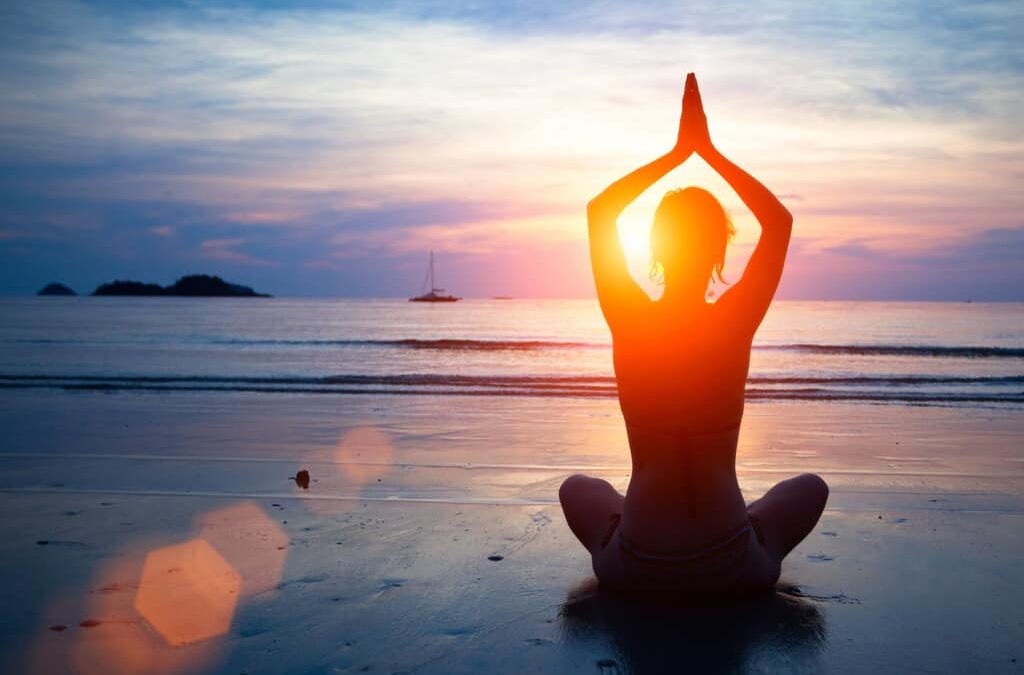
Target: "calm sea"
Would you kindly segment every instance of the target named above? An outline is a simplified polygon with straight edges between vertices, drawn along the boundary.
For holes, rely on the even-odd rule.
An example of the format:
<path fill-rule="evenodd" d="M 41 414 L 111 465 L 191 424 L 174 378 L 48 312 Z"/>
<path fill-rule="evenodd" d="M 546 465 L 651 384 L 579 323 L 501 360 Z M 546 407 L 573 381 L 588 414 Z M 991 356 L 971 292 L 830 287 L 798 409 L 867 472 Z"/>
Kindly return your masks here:
<path fill-rule="evenodd" d="M 0 387 L 106 390 L 212 390 L 313 393 L 385 393 L 584 397 L 615 397 L 609 337 L 594 300 L 467 300 L 456 304 L 428 305 L 396 300 L 41 298 L 0 299 Z M 912 303 L 776 302 L 754 341 L 748 399 L 843 400 L 950 405 L 1020 407 L 1024 400 L 1024 303 Z"/>

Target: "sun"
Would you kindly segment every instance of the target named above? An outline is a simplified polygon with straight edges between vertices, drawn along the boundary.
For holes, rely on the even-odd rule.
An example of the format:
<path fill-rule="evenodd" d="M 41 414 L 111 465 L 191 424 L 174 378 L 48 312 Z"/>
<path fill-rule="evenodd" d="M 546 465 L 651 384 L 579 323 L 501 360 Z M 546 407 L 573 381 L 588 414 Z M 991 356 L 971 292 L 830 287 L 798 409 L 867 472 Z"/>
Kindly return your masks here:
<path fill-rule="evenodd" d="M 650 256 L 650 229 L 649 224 L 624 222 L 620 221 L 618 232 L 619 238 L 626 258 L 631 261 L 647 260 Z"/>

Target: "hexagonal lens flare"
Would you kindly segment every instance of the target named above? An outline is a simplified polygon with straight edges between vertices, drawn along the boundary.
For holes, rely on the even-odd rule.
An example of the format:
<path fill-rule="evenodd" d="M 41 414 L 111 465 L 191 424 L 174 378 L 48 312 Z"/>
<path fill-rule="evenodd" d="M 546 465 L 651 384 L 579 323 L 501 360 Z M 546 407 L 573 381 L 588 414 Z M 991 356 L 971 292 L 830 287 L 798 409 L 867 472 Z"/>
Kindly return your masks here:
<path fill-rule="evenodd" d="M 290 539 L 286 532 L 274 521 L 269 518 L 261 507 L 254 502 L 248 501 L 205 513 L 196 518 L 195 524 L 199 537 L 212 545 L 242 577 L 241 593 L 246 596 L 262 593 L 275 588 L 281 580 L 286 562 Z"/>
<path fill-rule="evenodd" d="M 146 557 L 134 605 L 136 609 L 171 646 L 179 646 L 201 641 L 226 633 L 230 627 L 242 585 L 241 576 L 210 543 L 203 539 L 193 539 L 180 544 L 153 550 Z"/>

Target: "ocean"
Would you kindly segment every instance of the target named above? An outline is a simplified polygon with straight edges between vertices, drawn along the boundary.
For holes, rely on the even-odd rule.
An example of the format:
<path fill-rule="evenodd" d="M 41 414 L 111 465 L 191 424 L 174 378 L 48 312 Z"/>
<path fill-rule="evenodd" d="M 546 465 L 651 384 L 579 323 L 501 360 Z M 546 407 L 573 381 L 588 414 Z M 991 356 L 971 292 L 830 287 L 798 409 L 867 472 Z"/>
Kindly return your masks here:
<path fill-rule="evenodd" d="M 616 397 L 609 336 L 595 300 L 472 300 L 440 305 L 412 303 L 400 299 L 362 300 L 39 297 L 0 300 L 0 388 L 131 391 L 205 391 L 563 397 Z M 754 341 L 747 399 L 864 401 L 898 405 L 989 406 L 1019 408 L 1024 402 L 1024 304 L 1016 303 L 775 302 Z"/>

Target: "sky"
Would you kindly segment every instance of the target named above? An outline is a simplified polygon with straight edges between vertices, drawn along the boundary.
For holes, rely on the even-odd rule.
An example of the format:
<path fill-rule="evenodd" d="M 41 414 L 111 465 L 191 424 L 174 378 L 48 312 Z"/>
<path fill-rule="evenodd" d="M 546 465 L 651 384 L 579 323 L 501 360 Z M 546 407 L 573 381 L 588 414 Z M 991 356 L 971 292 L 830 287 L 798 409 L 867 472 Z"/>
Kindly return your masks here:
<path fill-rule="evenodd" d="M 670 149 L 675 137 L 683 78 L 696 71 L 715 146 L 774 190 L 795 216 L 793 242 L 778 297 L 789 299 L 1024 300 L 1024 139 L 1020 115 L 1024 86 L 1024 2 L 576 2 L 185 2 L 7 0 L 0 9 L 0 294 L 31 294 L 49 282 L 63 282 L 83 294 L 116 277 L 167 284 L 187 273 L 210 273 L 280 296 L 407 296 L 420 292 L 429 249 L 436 251 L 438 283 L 464 297 L 588 297 L 594 294 L 586 243 L 585 204 L 609 183 Z M 734 193 L 698 159 L 692 159 L 650 190 L 620 218 L 620 234 L 636 276 L 648 289 L 646 235 L 658 198 L 673 186 L 702 185 L 719 196 L 740 231 L 726 261 L 725 280 L 736 280 L 760 230 Z"/>

